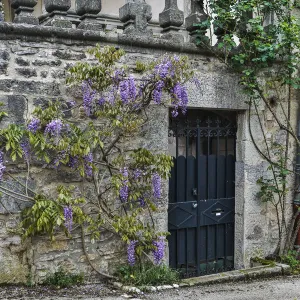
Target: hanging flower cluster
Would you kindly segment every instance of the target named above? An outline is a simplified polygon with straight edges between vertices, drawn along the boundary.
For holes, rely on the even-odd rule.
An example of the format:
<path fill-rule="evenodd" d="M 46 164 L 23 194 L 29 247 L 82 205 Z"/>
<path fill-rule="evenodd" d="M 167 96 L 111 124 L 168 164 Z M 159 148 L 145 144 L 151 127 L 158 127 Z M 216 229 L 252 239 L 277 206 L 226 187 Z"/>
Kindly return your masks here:
<path fill-rule="evenodd" d="M 77 103 L 73 100 L 69 100 L 67 103 L 70 108 L 71 106 L 71 108 L 75 106 L 76 104 Z"/>
<path fill-rule="evenodd" d="M 158 75 L 161 79 L 165 79 L 168 77 L 166 76 L 174 77 L 175 73 L 174 67 L 171 60 L 167 57 L 163 59 L 159 64 L 155 66 L 154 70 L 156 75 Z"/>
<path fill-rule="evenodd" d="M 4 173 L 6 168 L 4 164 L 4 153 L 0 151 L 0 180 L 2 180 Z"/>
<path fill-rule="evenodd" d="M 141 177 L 143 173 L 141 169 L 135 169 L 133 173 L 134 180 L 135 179 L 137 179 Z"/>
<path fill-rule="evenodd" d="M 129 194 L 128 179 L 128 170 L 127 168 L 123 168 L 121 171 L 121 173 L 124 178 L 123 182 L 122 180 L 122 185 L 119 192 L 119 196 L 121 200 L 122 203 L 127 202 Z"/>
<path fill-rule="evenodd" d="M 65 226 L 67 228 L 68 232 L 71 232 L 73 223 L 73 212 L 71 207 L 69 206 L 65 206 L 64 209 Z"/>
<path fill-rule="evenodd" d="M 85 110 L 86 115 L 89 116 L 91 115 L 92 107 L 94 98 L 96 94 L 96 91 L 92 90 L 91 87 L 91 82 L 89 81 L 84 81 L 82 85 L 83 101 L 83 106 Z"/>
<path fill-rule="evenodd" d="M 61 164 L 61 162 L 60 161 L 66 158 L 67 154 L 67 151 L 64 150 L 59 152 L 58 153 L 52 164 L 53 168 L 57 169 Z"/>
<path fill-rule="evenodd" d="M 158 173 L 154 173 L 152 177 L 152 184 L 153 196 L 156 198 L 161 198 L 161 178 Z"/>
<path fill-rule="evenodd" d="M 157 104 L 161 104 L 163 92 L 164 85 L 165 87 L 164 81 L 161 80 L 156 83 L 155 88 L 153 92 L 153 101 Z"/>
<path fill-rule="evenodd" d="M 68 166 L 72 168 L 72 169 L 76 169 L 78 166 L 79 161 L 77 156 L 73 156 L 69 155 L 69 161 Z"/>
<path fill-rule="evenodd" d="M 134 240 L 132 242 L 131 240 L 127 248 L 127 252 L 128 262 L 130 266 L 134 266 L 136 261 L 135 250 L 135 249 L 137 242 L 138 241 Z"/>
<path fill-rule="evenodd" d="M 136 99 L 137 95 L 137 92 L 135 80 L 133 76 L 131 75 L 130 74 L 129 79 L 126 79 L 120 82 L 120 96 L 123 103 L 124 104 L 129 104 L 127 103 L 132 102 Z"/>
<path fill-rule="evenodd" d="M 173 95 L 172 96 L 173 100 L 173 104 L 174 108 L 172 112 L 172 116 L 175 117 L 179 116 L 178 115 L 178 107 L 180 107 L 183 114 L 185 114 L 187 110 L 188 102 L 188 95 L 185 87 L 179 83 L 176 83 L 174 87 L 171 91 Z"/>
<path fill-rule="evenodd" d="M 28 130 L 32 133 L 36 133 L 39 128 L 41 123 L 39 119 L 35 118 L 33 118 L 29 123 L 27 127 Z"/>
<path fill-rule="evenodd" d="M 23 153 L 24 160 L 27 162 L 29 162 L 30 156 L 30 145 L 28 140 L 25 140 L 21 142 L 20 145 L 21 148 Z"/>
<path fill-rule="evenodd" d="M 49 134 L 51 136 L 56 137 L 60 136 L 61 132 L 63 128 L 63 123 L 60 119 L 56 119 L 47 124 L 47 125 L 45 129 L 45 134 Z"/>
<path fill-rule="evenodd" d="M 84 162 L 85 174 L 90 177 L 93 175 L 93 170 L 91 165 L 93 162 L 93 155 L 90 151 L 90 153 L 84 157 Z"/>
<path fill-rule="evenodd" d="M 138 200 L 139 203 L 141 207 L 145 207 L 146 203 L 144 198 L 143 197 L 139 197 Z"/>
<path fill-rule="evenodd" d="M 158 265 L 161 263 L 165 253 L 165 237 L 159 237 L 158 240 L 154 241 L 153 242 L 153 246 L 154 244 L 155 248 L 152 252 L 154 257 L 154 262 L 157 266 Z"/>

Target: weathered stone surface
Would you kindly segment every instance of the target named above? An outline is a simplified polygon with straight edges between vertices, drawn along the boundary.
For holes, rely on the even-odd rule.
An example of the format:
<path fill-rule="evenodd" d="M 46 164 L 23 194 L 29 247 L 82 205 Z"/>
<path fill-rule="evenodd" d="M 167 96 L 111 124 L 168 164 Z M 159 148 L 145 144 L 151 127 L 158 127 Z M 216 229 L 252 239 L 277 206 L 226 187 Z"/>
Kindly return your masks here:
<path fill-rule="evenodd" d="M 20 66 L 28 66 L 30 65 L 30 61 L 27 60 L 22 58 L 23 57 L 17 57 L 15 60 L 16 64 Z"/>
<path fill-rule="evenodd" d="M 101 4 L 101 0 L 76 0 L 76 13 L 81 16 L 85 14 L 98 14 L 101 10 L 102 6 Z"/>
<path fill-rule="evenodd" d="M 147 29 L 148 22 L 152 19 L 152 11 L 151 6 L 147 4 L 145 0 L 133 0 L 127 3 L 119 9 L 119 13 L 120 19 L 124 23 L 124 34 L 137 34 L 139 35 L 144 34 L 151 34 Z"/>
<path fill-rule="evenodd" d="M 50 20 L 49 24 L 52 26 L 62 28 L 72 28 L 72 22 L 70 21 L 66 18 L 67 14 L 67 12 L 71 7 L 71 0 L 45 0 L 45 7 L 46 11 L 50 13 Z"/>
<path fill-rule="evenodd" d="M 160 26 L 165 29 L 172 26 L 173 27 L 180 27 L 184 22 L 184 12 L 178 9 L 177 0 L 165 0 L 165 8 L 163 12 L 159 14 L 159 20 Z"/>
<path fill-rule="evenodd" d="M 14 19 L 15 24 L 16 23 L 25 23 L 34 25 L 38 25 L 40 23 L 39 22 L 38 18 L 33 15 L 34 8 L 37 3 L 37 0 L 11 0 L 11 7 L 15 9 L 15 13 L 16 15 Z"/>
<path fill-rule="evenodd" d="M 249 265 L 250 258 L 259 251 L 266 254 L 275 248 L 273 241 L 277 238 L 275 212 L 269 207 L 261 203 L 257 196 L 258 189 L 256 181 L 266 167 L 252 143 L 248 125 L 247 98 L 241 91 L 238 84 L 239 79 L 232 75 L 215 59 L 188 43 L 178 45 L 170 40 L 163 40 L 141 35 L 131 36 L 121 35 L 117 37 L 103 36 L 97 32 L 71 29 L 52 28 L 45 26 L 25 26 L 0 23 L 1 40 L 0 61 L 3 65 L 0 82 L 0 101 L 4 103 L 10 117 L 4 119 L 2 124 L 16 123 L 21 124 L 34 106 L 39 105 L 43 107 L 48 100 L 66 101 L 72 98 L 79 100 L 82 96 L 80 88 L 66 87 L 65 80 L 67 69 L 77 61 L 88 61 L 92 59 L 84 53 L 88 47 L 97 43 L 121 46 L 128 52 L 121 63 L 127 63 L 134 73 L 134 61 L 139 60 L 151 62 L 158 58 L 165 51 L 176 51 L 188 55 L 191 60 L 191 66 L 200 82 L 200 88 L 191 83 L 188 84 L 189 104 L 190 108 L 232 110 L 237 111 L 238 120 L 236 177 L 235 255 L 235 267 L 240 268 Z M 16 228 L 17 222 L 12 219 L 7 221 L 7 214 L 0 204 L 0 264 L 4 261 L 9 261 L 9 265 L 5 265 L 6 279 L 0 276 L 0 281 L 14 280 L 17 273 L 19 280 L 24 281 L 30 263 L 32 273 L 37 281 L 48 273 L 55 271 L 62 265 L 72 271 L 92 272 L 83 254 L 80 234 L 74 233 L 74 239 L 67 241 L 60 235 L 57 239 L 58 244 L 50 246 L 44 237 L 35 238 L 29 249 L 24 250 L 19 244 L 19 238 L 9 235 L 7 229 Z M 168 130 L 169 112 L 168 108 L 154 106 L 149 109 L 149 122 L 141 130 L 141 136 L 135 140 L 129 139 L 125 142 L 132 148 L 138 146 L 145 147 L 159 153 L 168 153 Z M 124 253 L 124 246 L 116 239 L 104 233 L 103 240 L 92 245 L 86 238 L 89 255 L 97 267 L 104 272 L 112 272 L 118 264 L 127 260 L 119 253 Z M 88 198 L 95 200 L 95 194 L 92 185 L 82 183 L 80 177 L 60 169 L 57 173 L 46 170 L 32 172 L 33 184 L 46 191 L 53 190 L 58 183 L 80 182 Z M 168 182 L 164 183 L 163 197 L 158 204 L 158 211 L 154 217 L 159 230 L 166 231 L 168 227 L 168 197 L 167 192 Z M 261 118 L 265 120 L 268 139 L 282 141 L 284 135 L 275 133 L 274 122 L 270 116 L 263 113 L 264 108 L 260 106 Z M 18 212 L 29 203 L 18 202 L 8 197 L 2 197 L 12 214 Z M 251 127 L 258 142 L 262 141 L 257 119 L 252 118 Z M 26 165 L 22 162 L 10 167 L 15 174 L 26 173 Z M 31 66 L 36 66 L 37 76 L 25 78 L 27 70 L 35 70 Z M 70 115 L 77 121 L 81 121 L 77 115 Z M 297 112 L 297 104 L 292 108 L 292 113 Z M 133 3 L 146 5 L 144 1 Z M 233 275 L 240 279 L 240 273 Z M 26 272 L 22 274 L 20 265 Z"/>
<path fill-rule="evenodd" d="M 61 94 L 60 93 L 59 84 L 54 82 L 48 82 L 50 83 L 35 81 L 28 81 L 4 79 L 0 81 L 0 91 L 5 92 L 11 92 L 27 94 L 47 95 L 52 94 L 53 96 L 57 96 Z"/>
<path fill-rule="evenodd" d="M 49 60 L 51 61 L 38 59 L 32 62 L 32 65 L 37 66 L 50 66 L 54 67 L 57 66 L 55 67 L 61 66 L 62 62 L 61 60 Z"/>
<path fill-rule="evenodd" d="M 0 59 L 0 75 L 5 74 L 7 74 L 8 62 L 4 61 L 1 61 Z"/>
<path fill-rule="evenodd" d="M 37 73 L 36 69 L 28 68 L 16 68 L 16 72 L 20 75 L 27 78 L 36 77 L 37 77 Z"/>
<path fill-rule="evenodd" d="M 162 38 L 163 38 L 175 41 L 179 43 L 183 43 L 184 42 L 184 38 L 182 34 L 177 32 L 179 31 L 181 26 L 184 22 L 184 13 L 178 9 L 177 2 L 177 0 L 165 0 L 165 8 L 163 12 L 159 14 L 159 21 L 160 25 L 163 29 L 163 33 Z"/>
<path fill-rule="evenodd" d="M 58 50 L 53 53 L 54 56 L 60 58 L 60 59 L 69 60 L 75 60 L 79 61 L 86 58 L 86 54 L 84 53 L 78 53 L 70 51 L 64 51 Z"/>
<path fill-rule="evenodd" d="M 10 55 L 8 51 L 6 50 L 0 50 L 0 59 L 6 61 L 8 61 L 10 59 Z"/>
<path fill-rule="evenodd" d="M 191 0 L 191 13 L 185 20 L 185 24 L 186 30 L 190 32 L 191 35 L 194 35 L 199 28 L 196 26 L 195 25 L 195 24 L 199 24 L 207 19 L 207 16 L 205 12 L 204 13 L 203 1 L 193 0 Z M 203 32 L 203 36 L 205 33 L 206 32 Z"/>
<path fill-rule="evenodd" d="M 58 11 L 68 11 L 71 7 L 71 0 L 44 0 L 45 6 L 46 11 L 48 12 L 52 12 L 57 10 Z"/>

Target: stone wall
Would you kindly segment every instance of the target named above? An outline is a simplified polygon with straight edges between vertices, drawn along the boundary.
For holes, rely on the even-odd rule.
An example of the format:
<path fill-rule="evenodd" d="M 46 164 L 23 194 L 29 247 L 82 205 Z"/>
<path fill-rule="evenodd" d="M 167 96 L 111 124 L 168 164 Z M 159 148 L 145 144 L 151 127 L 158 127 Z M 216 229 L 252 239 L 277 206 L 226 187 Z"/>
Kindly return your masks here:
<path fill-rule="evenodd" d="M 237 161 L 236 166 L 236 215 L 235 264 L 237 268 L 249 266 L 251 256 L 258 252 L 267 254 L 274 250 L 276 238 L 276 228 L 274 211 L 266 205 L 260 202 L 256 194 L 258 188 L 256 181 L 266 169 L 267 164 L 258 154 L 251 142 L 249 134 L 246 98 L 240 91 L 237 80 L 216 58 L 188 43 L 179 43 L 148 37 L 128 37 L 124 35 L 107 35 L 97 32 L 36 26 L 29 26 L 0 23 L 0 99 L 10 113 L 10 117 L 4 120 L 4 125 L 10 122 L 23 123 L 34 107 L 52 99 L 68 100 L 79 96 L 76 89 L 66 87 L 64 81 L 67 69 L 77 61 L 88 61 L 92 59 L 85 50 L 99 42 L 101 46 L 110 45 L 124 48 L 127 54 L 121 61 L 132 67 L 136 60 L 152 61 L 167 52 L 188 55 L 201 83 L 201 89 L 189 86 L 190 108 L 233 110 L 238 112 Z M 17 225 L 19 213 L 26 203 L 19 203 L 8 197 L 2 197 L 0 208 L 0 264 L 5 267 L 1 269 L 0 282 L 25 282 L 30 277 L 39 282 L 48 272 L 53 272 L 63 265 L 72 271 L 83 271 L 86 275 L 94 274 L 82 251 L 82 243 L 79 233 L 71 241 L 59 235 L 52 244 L 46 237 L 38 237 L 23 243 L 14 230 Z M 123 260 L 123 246 L 108 233 L 104 233 L 102 240 L 93 245 L 86 240 L 91 262 L 102 272 L 111 272 L 118 263 Z M 154 118 L 144 137 L 138 141 L 139 145 L 155 150 L 164 152 L 168 151 L 168 108 L 154 108 L 151 114 Z M 55 173 L 37 169 L 32 172 L 31 185 L 47 190 L 57 184 L 74 182 L 82 186 L 81 180 L 63 172 Z M 155 218 L 160 229 L 166 231 L 168 222 L 167 207 L 168 200 L 166 186 L 164 199 Z M 261 106 L 260 112 L 266 130 L 270 132 L 269 138 L 281 141 L 282 136 L 278 135 L 273 120 Z M 21 162 L 12 167 L 13 172 L 21 178 L 25 176 L 26 168 Z M 258 143 L 263 144 L 257 121 L 252 124 Z M 87 184 L 84 189 L 92 197 L 94 190 Z M 296 121 L 296 105 L 293 101 L 293 114 Z"/>

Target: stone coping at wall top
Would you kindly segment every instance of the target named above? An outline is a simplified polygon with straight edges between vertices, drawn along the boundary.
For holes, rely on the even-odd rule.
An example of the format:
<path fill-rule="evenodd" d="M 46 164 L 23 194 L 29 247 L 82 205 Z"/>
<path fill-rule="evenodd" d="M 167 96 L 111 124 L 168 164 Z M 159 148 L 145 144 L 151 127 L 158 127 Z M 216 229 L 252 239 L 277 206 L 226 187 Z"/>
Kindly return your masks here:
<path fill-rule="evenodd" d="M 97 43 L 101 43 L 127 46 L 160 50 L 190 54 L 196 54 L 200 55 L 213 56 L 212 53 L 207 50 L 198 47 L 192 43 L 174 41 L 157 37 L 120 34 L 116 33 L 107 33 L 99 31 L 85 30 L 69 28 L 64 28 L 48 26 L 32 25 L 18 24 L 14 23 L 0 22 L 0 40 L 17 39 L 33 42 L 43 42 L 60 43 L 69 45 L 78 44 L 91 45 Z"/>

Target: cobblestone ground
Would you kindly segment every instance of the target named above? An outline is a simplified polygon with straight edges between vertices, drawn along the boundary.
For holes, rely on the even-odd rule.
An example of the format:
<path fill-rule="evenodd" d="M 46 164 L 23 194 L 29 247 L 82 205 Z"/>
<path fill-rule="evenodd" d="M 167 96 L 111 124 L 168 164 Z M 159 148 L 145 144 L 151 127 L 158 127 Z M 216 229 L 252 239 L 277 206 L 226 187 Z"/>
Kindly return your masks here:
<path fill-rule="evenodd" d="M 160 299 L 167 300 L 180 300 L 184 299 L 193 300 L 279 300 L 300 300 L 300 277 L 286 277 L 268 280 L 259 280 L 251 282 L 244 282 L 221 284 L 217 284 L 209 286 L 203 286 L 187 288 L 176 290 L 172 290 L 140 296 L 131 297 L 112 288 L 101 284 L 89 285 L 77 288 L 57 290 L 52 290 L 42 287 L 29 289 L 21 287 L 0 287 L 0 300 L 8 299 L 37 300 L 71 300 L 75 299 L 90 300 L 106 300 L 141 299 L 156 300 Z"/>

